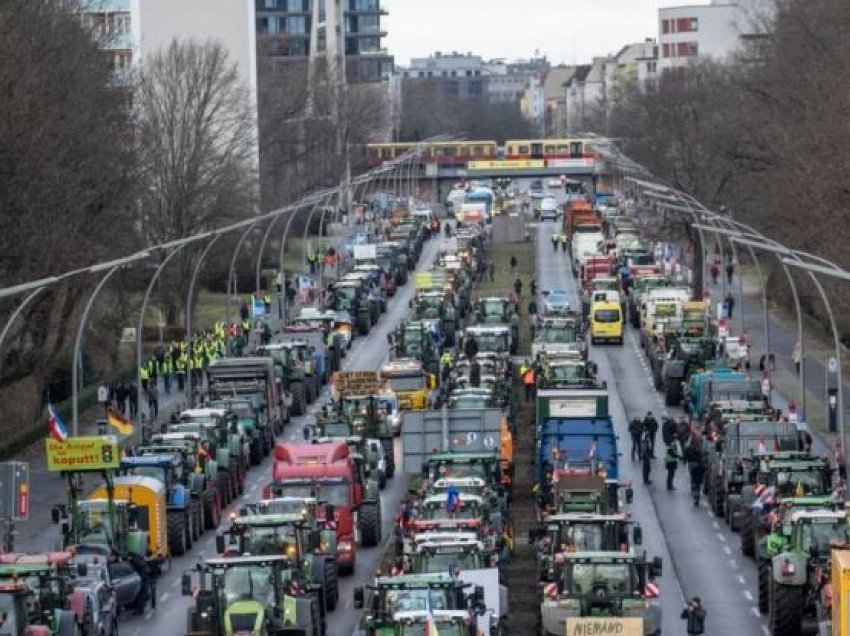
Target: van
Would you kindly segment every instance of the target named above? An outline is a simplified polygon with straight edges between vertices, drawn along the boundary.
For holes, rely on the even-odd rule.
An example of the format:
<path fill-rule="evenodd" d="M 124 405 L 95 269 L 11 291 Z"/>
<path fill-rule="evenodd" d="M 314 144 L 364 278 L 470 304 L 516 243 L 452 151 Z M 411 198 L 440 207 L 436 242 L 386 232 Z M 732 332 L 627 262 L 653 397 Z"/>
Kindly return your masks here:
<path fill-rule="evenodd" d="M 590 314 L 590 331 L 591 341 L 594 345 L 599 341 L 607 340 L 623 344 L 624 336 L 624 318 L 621 304 L 617 302 L 605 301 L 597 301 L 592 304 Z"/>

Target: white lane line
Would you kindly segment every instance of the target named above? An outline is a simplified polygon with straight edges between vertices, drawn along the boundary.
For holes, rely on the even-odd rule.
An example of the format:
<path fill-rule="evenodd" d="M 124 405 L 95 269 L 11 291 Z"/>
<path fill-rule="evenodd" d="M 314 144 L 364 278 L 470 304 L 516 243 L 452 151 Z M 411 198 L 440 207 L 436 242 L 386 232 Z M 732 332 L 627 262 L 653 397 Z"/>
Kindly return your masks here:
<path fill-rule="evenodd" d="M 180 583 L 180 579 L 178 578 L 173 581 L 172 582 L 170 585 L 171 588 L 176 588 Z"/>
<path fill-rule="evenodd" d="M 148 621 L 152 618 L 153 614 L 153 612 L 152 611 L 148 611 L 144 616 L 144 620 Z"/>
<path fill-rule="evenodd" d="M 762 631 L 765 636 L 770 636 L 770 632 L 767 626 L 766 625 L 762 625 L 761 628 Z"/>
<path fill-rule="evenodd" d="M 722 532 L 718 532 L 717 535 L 717 536 L 720 541 L 725 543 L 726 539 Z"/>
<path fill-rule="evenodd" d="M 760 618 L 761 616 L 758 607 L 753 606 L 751 609 L 752 612 L 755 617 Z"/>
<path fill-rule="evenodd" d="M 746 583 L 746 581 L 743 575 L 739 575 L 738 578 L 740 584 L 745 585 Z"/>
<path fill-rule="evenodd" d="M 724 548 L 723 548 L 727 555 L 731 556 L 731 548 L 727 545 L 725 545 Z"/>
<path fill-rule="evenodd" d="M 752 602 L 753 601 L 753 597 L 752 593 L 748 590 L 744 590 L 744 594 L 748 601 Z"/>
<path fill-rule="evenodd" d="M 170 596 L 170 594 L 166 592 L 166 593 L 161 594 L 159 598 L 159 602 L 162 603 L 166 602 Z"/>

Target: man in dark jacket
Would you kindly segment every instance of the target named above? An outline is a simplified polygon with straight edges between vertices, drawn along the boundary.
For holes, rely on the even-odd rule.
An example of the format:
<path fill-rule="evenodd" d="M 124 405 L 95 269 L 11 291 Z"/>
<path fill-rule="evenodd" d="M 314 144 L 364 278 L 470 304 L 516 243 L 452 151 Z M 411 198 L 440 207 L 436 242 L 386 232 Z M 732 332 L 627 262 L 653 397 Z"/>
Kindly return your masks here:
<path fill-rule="evenodd" d="M 683 455 L 684 459 L 687 463 L 691 482 L 691 493 L 693 500 L 693 506 L 699 506 L 700 496 L 704 473 L 702 439 L 698 434 L 693 433 L 686 444 Z"/>
<path fill-rule="evenodd" d="M 655 459 L 655 442 L 659 426 L 657 421 L 651 411 L 649 411 L 643 421 L 644 432 L 647 434 L 649 440 L 651 457 Z"/>
<path fill-rule="evenodd" d="M 638 416 L 632 418 L 629 424 L 629 431 L 632 443 L 631 452 L 631 457 L 632 461 L 638 460 L 642 433 L 643 431 L 643 425 Z"/>
<path fill-rule="evenodd" d="M 681 614 L 681 618 L 687 621 L 686 626 L 687 634 L 691 635 L 698 634 L 704 634 L 705 628 L 706 610 L 701 606 L 701 601 L 699 597 L 693 597 L 685 606 Z"/>
<path fill-rule="evenodd" d="M 477 341 L 474 335 L 470 334 L 465 340 L 464 345 L 464 353 L 469 360 L 470 360 L 476 356 L 478 352 L 478 346 Z"/>
<path fill-rule="evenodd" d="M 662 439 L 665 446 L 670 445 L 675 440 L 677 432 L 677 424 L 671 417 L 664 417 L 662 427 Z"/>

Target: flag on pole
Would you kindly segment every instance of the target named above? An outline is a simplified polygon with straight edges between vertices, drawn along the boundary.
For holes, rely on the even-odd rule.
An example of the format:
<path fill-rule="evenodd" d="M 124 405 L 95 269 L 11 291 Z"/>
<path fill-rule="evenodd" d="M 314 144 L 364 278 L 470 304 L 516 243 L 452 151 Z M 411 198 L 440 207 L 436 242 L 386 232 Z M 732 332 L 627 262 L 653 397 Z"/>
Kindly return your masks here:
<path fill-rule="evenodd" d="M 58 413 L 50 402 L 48 402 L 48 412 L 49 416 L 48 421 L 48 430 L 51 438 L 58 442 L 64 442 L 68 436 L 67 428 Z"/>
<path fill-rule="evenodd" d="M 109 425 L 117 430 L 121 435 L 128 436 L 132 435 L 134 430 L 133 422 L 119 414 L 112 406 L 107 408 L 107 421 Z"/>

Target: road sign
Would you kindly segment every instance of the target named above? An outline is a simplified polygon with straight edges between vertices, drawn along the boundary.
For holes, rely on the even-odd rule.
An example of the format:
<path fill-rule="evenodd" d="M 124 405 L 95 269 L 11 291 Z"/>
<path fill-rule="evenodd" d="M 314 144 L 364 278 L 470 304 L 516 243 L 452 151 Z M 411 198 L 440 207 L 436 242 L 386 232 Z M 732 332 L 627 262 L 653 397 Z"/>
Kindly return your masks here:
<path fill-rule="evenodd" d="M 17 521 L 23 521 L 28 520 L 30 504 L 29 464 L 25 462 L 2 462 L 0 466 L 0 518 L 11 519 Z"/>
<path fill-rule="evenodd" d="M 79 471 L 117 469 L 120 465 L 120 450 L 115 436 L 91 436 L 87 437 L 70 437 L 61 443 L 51 439 L 46 439 L 47 467 L 49 471 Z"/>
<path fill-rule="evenodd" d="M 836 373 L 838 368 L 837 359 L 834 357 L 829 357 L 828 362 L 828 371 L 831 373 Z"/>

